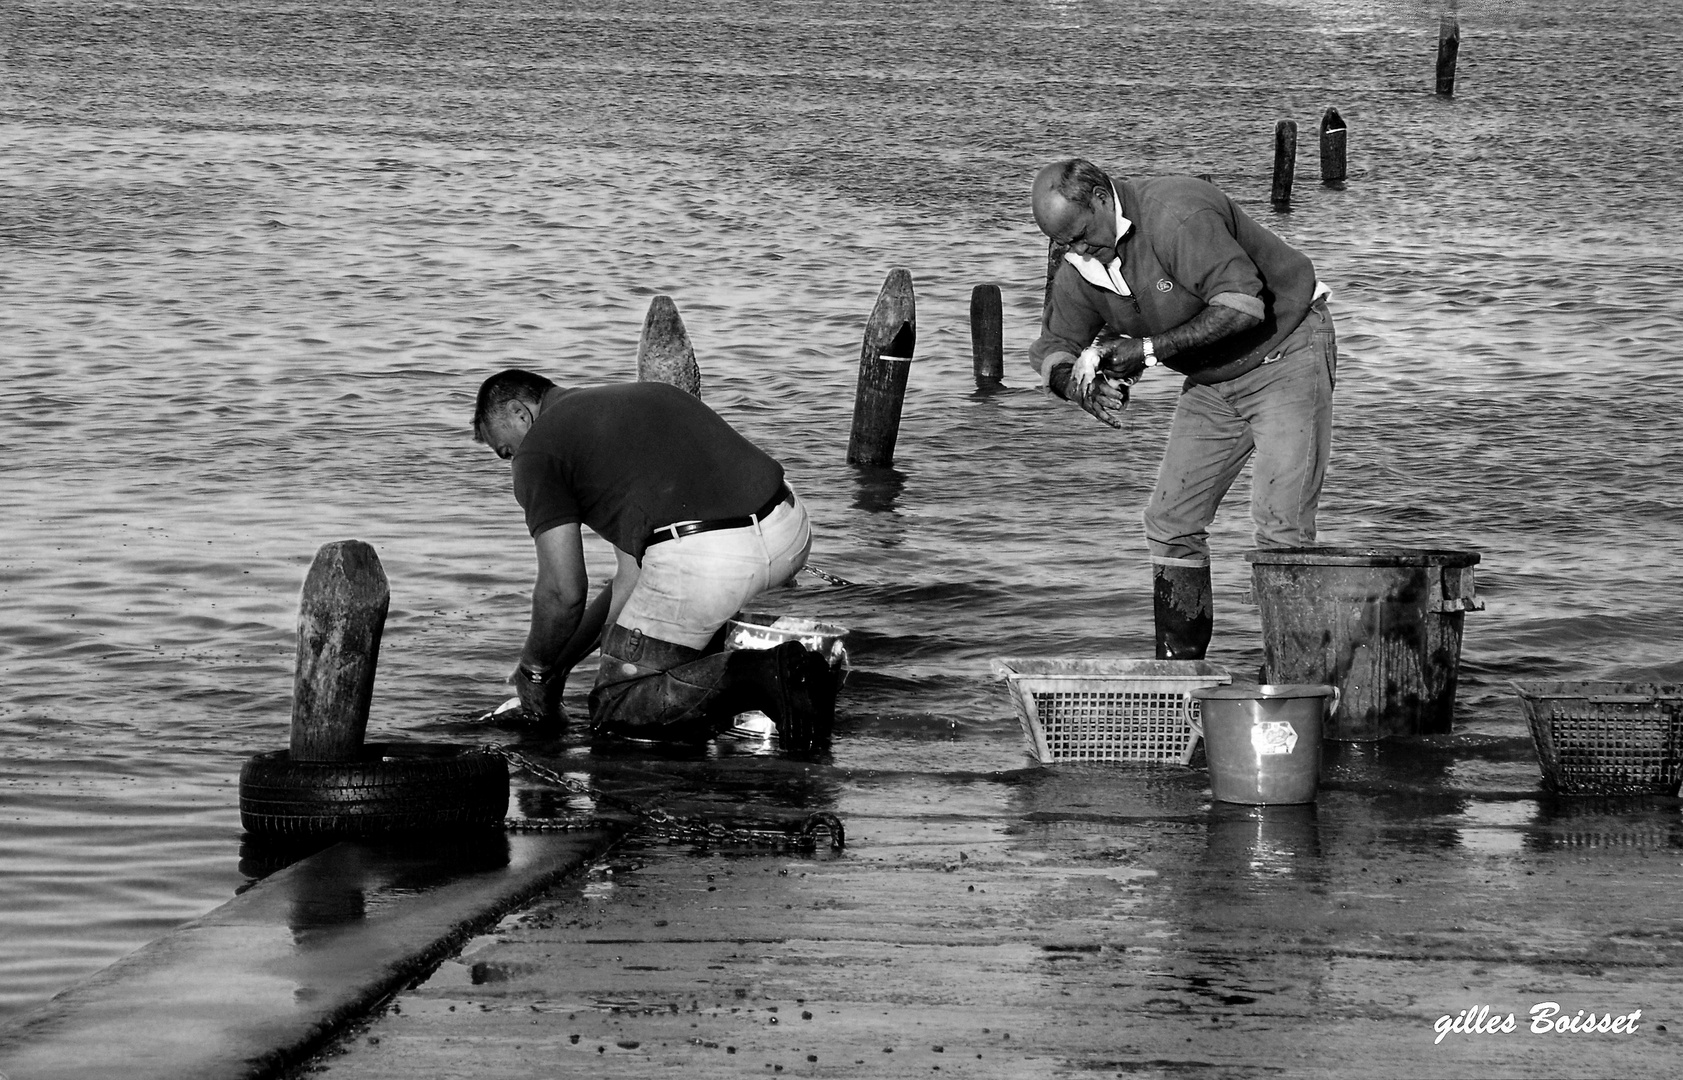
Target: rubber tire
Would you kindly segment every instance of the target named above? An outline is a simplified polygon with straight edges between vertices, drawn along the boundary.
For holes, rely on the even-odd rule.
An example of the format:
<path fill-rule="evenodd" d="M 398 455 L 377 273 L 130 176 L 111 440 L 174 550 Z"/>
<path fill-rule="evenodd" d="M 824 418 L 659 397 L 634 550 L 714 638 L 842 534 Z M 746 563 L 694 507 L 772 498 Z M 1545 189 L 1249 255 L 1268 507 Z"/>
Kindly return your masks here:
<path fill-rule="evenodd" d="M 251 834 L 274 836 L 378 836 L 424 829 L 500 827 L 509 802 L 509 775 L 505 759 L 473 747 L 448 744 L 371 743 L 364 746 L 361 759 L 353 762 L 293 762 L 287 749 L 253 755 L 242 768 L 240 778 L 241 825 Z"/>

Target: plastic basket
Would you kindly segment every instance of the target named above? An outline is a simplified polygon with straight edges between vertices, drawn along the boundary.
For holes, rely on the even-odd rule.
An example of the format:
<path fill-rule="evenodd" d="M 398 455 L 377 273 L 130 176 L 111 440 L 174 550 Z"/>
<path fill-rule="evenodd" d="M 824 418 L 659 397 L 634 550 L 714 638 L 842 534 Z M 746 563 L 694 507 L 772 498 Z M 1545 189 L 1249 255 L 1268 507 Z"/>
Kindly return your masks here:
<path fill-rule="evenodd" d="M 1605 682 L 1513 682 L 1527 718 L 1546 787 L 1555 793 L 1574 795 L 1676 795 L 1683 780 L 1683 686 Z"/>
<path fill-rule="evenodd" d="M 1003 659 L 993 661 L 994 671 L 1007 681 L 1023 731 L 1036 758 L 1042 763 L 1124 761 L 1189 763 L 1198 737 L 1193 725 L 1200 705 L 1191 695 L 1193 689 L 1232 682 L 1227 670 L 1206 662 L 1139 659 Z"/>

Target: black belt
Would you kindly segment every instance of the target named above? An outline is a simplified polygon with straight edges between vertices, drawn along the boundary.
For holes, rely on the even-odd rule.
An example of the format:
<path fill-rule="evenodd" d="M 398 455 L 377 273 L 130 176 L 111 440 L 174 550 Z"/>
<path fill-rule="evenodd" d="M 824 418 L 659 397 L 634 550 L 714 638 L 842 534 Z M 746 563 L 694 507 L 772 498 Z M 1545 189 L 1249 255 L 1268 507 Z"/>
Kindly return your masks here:
<path fill-rule="evenodd" d="M 664 526 L 651 533 L 644 542 L 645 547 L 669 540 L 706 532 L 749 527 L 768 516 L 784 503 L 793 503 L 794 495 L 784 482 L 780 484 L 776 492 L 768 502 L 751 516 L 747 516 L 688 522 Z"/>

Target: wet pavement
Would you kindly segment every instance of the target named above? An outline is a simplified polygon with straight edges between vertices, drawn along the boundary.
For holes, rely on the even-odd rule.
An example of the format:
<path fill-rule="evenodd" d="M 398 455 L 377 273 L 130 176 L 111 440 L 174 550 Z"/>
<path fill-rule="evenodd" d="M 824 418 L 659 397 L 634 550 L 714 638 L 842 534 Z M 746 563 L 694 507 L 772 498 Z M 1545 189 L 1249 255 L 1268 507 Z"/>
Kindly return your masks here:
<path fill-rule="evenodd" d="M 933 741 L 908 750 L 904 772 L 758 757 L 636 763 L 652 789 L 713 791 L 712 798 L 839 812 L 848 824 L 847 849 L 790 854 L 669 845 L 637 835 L 496 927 L 315 1058 L 308 1072 L 347 1080 L 388 1077 L 911 1076 L 1029 1077 L 1166 1076 L 1582 1077 L 1667 1075 L 1683 1045 L 1683 820 L 1678 799 L 1559 799 L 1540 793 L 1531 750 L 1510 731 L 1330 747 L 1316 804 L 1254 808 L 1211 802 L 1200 755 L 1191 766 L 1061 766 L 963 772 L 964 748 Z M 1611 1017 L 1618 1031 L 1568 1030 Z"/>
<path fill-rule="evenodd" d="M 220 1080 L 277 1075 L 395 992 L 427 974 L 469 938 L 608 846 L 621 830 L 563 835 L 433 835 L 407 843 L 338 843 L 274 872 L 229 902 L 135 952 L 0 1030 L 0 1076 L 16 1080 L 88 1080 L 105 1076 L 136 1080 Z"/>

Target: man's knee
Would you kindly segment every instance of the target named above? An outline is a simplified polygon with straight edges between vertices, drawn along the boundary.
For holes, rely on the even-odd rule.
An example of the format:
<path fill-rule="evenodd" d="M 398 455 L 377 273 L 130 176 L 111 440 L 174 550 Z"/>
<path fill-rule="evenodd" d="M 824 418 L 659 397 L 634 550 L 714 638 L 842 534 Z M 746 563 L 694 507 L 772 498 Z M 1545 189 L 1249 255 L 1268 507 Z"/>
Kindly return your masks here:
<path fill-rule="evenodd" d="M 676 683 L 669 673 L 662 672 L 640 677 L 599 684 L 592 689 L 589 700 L 591 730 L 600 735 L 654 739 L 660 741 L 701 742 L 712 736 L 711 711 L 708 706 L 716 691 L 711 687 L 696 688 Z"/>

